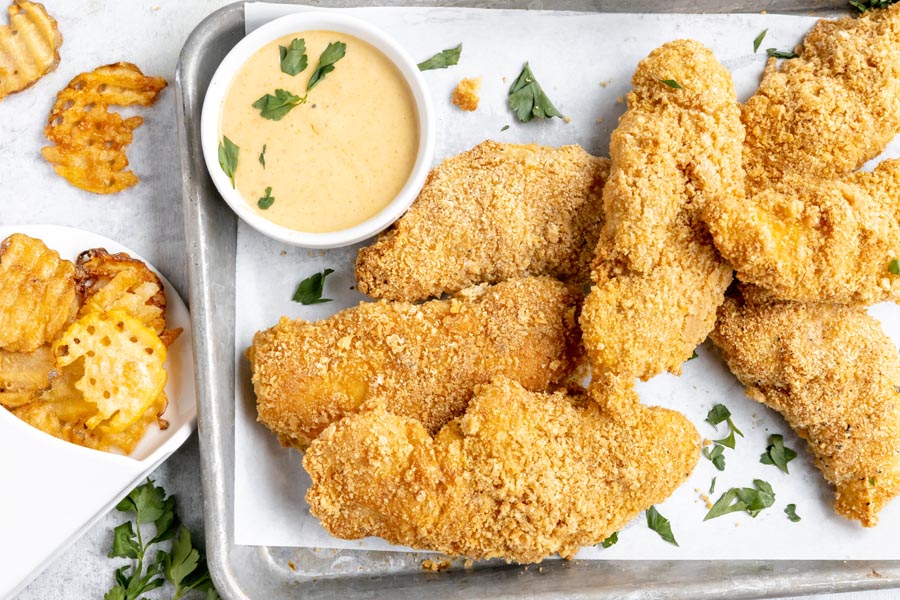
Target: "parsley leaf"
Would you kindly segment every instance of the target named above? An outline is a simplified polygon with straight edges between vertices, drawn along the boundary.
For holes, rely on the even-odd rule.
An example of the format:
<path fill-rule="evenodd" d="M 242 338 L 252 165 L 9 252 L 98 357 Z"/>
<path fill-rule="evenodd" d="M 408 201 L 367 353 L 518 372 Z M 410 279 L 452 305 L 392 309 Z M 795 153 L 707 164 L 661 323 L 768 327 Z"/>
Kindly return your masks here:
<path fill-rule="evenodd" d="M 240 148 L 230 140 L 227 136 L 223 136 L 223 141 L 219 143 L 218 150 L 218 159 L 220 166 L 225 174 L 229 177 L 233 188 L 235 188 L 235 174 L 238 164 L 238 160 Z"/>
<path fill-rule="evenodd" d="M 328 298 L 322 298 L 325 278 L 334 271 L 329 268 L 325 268 L 322 273 L 316 273 L 300 282 L 292 298 L 294 302 L 299 302 L 304 305 L 308 305 L 329 302 L 332 300 Z"/>
<path fill-rule="evenodd" d="M 266 151 L 267 147 L 267 144 L 264 144 L 262 151 L 259 155 L 258 159 L 260 164 L 265 168 L 266 167 L 265 156 Z"/>
<path fill-rule="evenodd" d="M 683 89 L 683 87 L 676 81 L 672 79 L 664 79 L 660 78 L 658 81 L 674 89 Z"/>
<path fill-rule="evenodd" d="M 770 485 L 766 481 L 755 479 L 753 488 L 731 488 L 720 497 L 706 515 L 704 521 L 719 517 L 729 513 L 746 511 L 750 516 L 755 518 L 761 511 L 772 506 L 776 497 Z"/>
<path fill-rule="evenodd" d="M 870 9 L 874 9 L 885 8 L 898 0 L 849 0 L 849 4 L 855 8 L 861 13 L 863 13 Z"/>
<path fill-rule="evenodd" d="M 462 49 L 461 43 L 456 47 L 443 50 L 417 65 L 419 70 L 423 71 L 435 69 L 441 69 L 458 64 Z"/>
<path fill-rule="evenodd" d="M 768 29 L 764 29 L 753 41 L 753 50 L 755 54 L 758 50 L 760 45 L 767 33 Z"/>
<path fill-rule="evenodd" d="M 760 457 L 761 464 L 773 465 L 777 467 L 785 473 L 789 475 L 788 463 L 797 457 L 797 453 L 790 448 L 784 446 L 783 441 L 783 436 L 779 434 L 774 434 L 769 437 L 769 445 L 764 453 Z"/>
<path fill-rule="evenodd" d="M 531 70 L 527 61 L 522 70 L 510 89 L 508 95 L 508 104 L 520 122 L 528 122 L 535 118 L 542 119 L 556 117 L 563 118 L 562 114 L 557 110 L 540 86 Z"/>
<path fill-rule="evenodd" d="M 608 548 L 612 546 L 618 542 L 618 532 L 614 532 L 600 543 L 603 548 Z"/>
<path fill-rule="evenodd" d="M 502 127 L 500 131 L 502 132 L 508 130 L 510 126 L 507 124 Z"/>
<path fill-rule="evenodd" d="M 723 404 L 717 404 L 709 411 L 706 420 L 708 422 L 714 426 L 716 426 L 723 421 L 726 421 L 730 428 L 729 435 L 725 438 L 718 440 L 713 440 L 715 444 L 725 446 L 734 449 L 735 445 L 735 439 L 734 434 L 736 433 L 743 437 L 743 433 L 735 426 L 732 420 L 730 411 Z"/>
<path fill-rule="evenodd" d="M 258 207 L 262 210 L 267 210 L 274 204 L 275 198 L 271 195 L 272 187 L 267 187 L 265 191 L 265 196 L 258 199 Z"/>
<path fill-rule="evenodd" d="M 156 486 L 149 480 L 133 490 L 115 507 L 121 512 L 133 513 L 135 518 L 116 527 L 114 531 L 113 546 L 108 556 L 129 559 L 129 563 L 116 569 L 114 573 L 115 584 L 104 596 L 104 600 L 139 600 L 147 592 L 163 586 L 168 578 L 175 587 L 176 600 L 192 589 L 206 591 L 208 600 L 214 600 L 219 597 L 212 585 L 206 563 L 200 556 L 199 551 L 191 546 L 189 531 L 184 526 L 180 527 L 170 553 L 157 546 L 155 560 L 150 563 L 148 551 L 150 547 L 175 537 L 175 498 L 167 496 L 163 488 Z M 145 543 L 143 527 L 153 523 L 156 535 Z"/>
<path fill-rule="evenodd" d="M 800 56 L 792 51 L 780 51 L 774 48 L 768 48 L 766 51 L 768 56 L 780 59 L 790 59 L 797 58 Z"/>
<path fill-rule="evenodd" d="M 900 275 L 900 260 L 895 259 L 890 262 L 888 268 L 889 273 L 896 275 Z"/>
<path fill-rule="evenodd" d="M 717 404 L 707 413 L 706 421 L 715 426 L 731 417 L 730 411 L 723 404 Z"/>
<path fill-rule="evenodd" d="M 713 477 L 711 483 L 710 489 L 709 490 L 709 494 L 713 494 L 715 490 L 717 477 Z"/>
<path fill-rule="evenodd" d="M 306 69 L 308 61 L 306 53 L 305 40 L 296 38 L 290 42 L 289 47 L 279 46 L 280 60 L 280 65 L 281 71 L 289 75 L 294 76 Z"/>
<path fill-rule="evenodd" d="M 655 506 L 651 506 L 646 512 L 647 523 L 648 527 L 659 534 L 662 539 L 677 546 L 679 546 L 672 532 L 670 522 L 658 512 Z"/>
<path fill-rule="evenodd" d="M 695 350 L 693 350 L 692 354 L 687 360 L 689 361 L 698 358 L 699 356 L 698 354 L 695 348 Z"/>
<path fill-rule="evenodd" d="M 252 107 L 260 111 L 260 114 L 263 118 L 275 121 L 279 121 L 295 107 L 299 105 L 307 103 L 307 96 L 300 97 L 280 88 L 275 90 L 275 94 L 265 94 L 253 103 Z"/>
<path fill-rule="evenodd" d="M 329 73 L 335 70 L 334 64 L 339 60 L 345 56 L 346 48 L 346 44 L 342 42 L 331 42 L 326 48 L 320 56 L 318 64 L 307 85 L 307 91 L 311 90 Z"/>
<path fill-rule="evenodd" d="M 171 553 L 161 555 L 164 573 L 167 579 L 176 586 L 176 597 L 180 596 L 183 580 L 198 567 L 199 559 L 199 552 L 192 546 L 190 532 L 186 527 L 181 526 L 173 543 Z"/>
<path fill-rule="evenodd" d="M 724 471 L 725 465 L 725 459 L 723 453 L 723 446 L 717 444 L 710 451 L 707 447 L 703 449 L 703 455 L 712 462 L 716 469 L 720 471 Z"/>
<path fill-rule="evenodd" d="M 801 518 L 796 512 L 796 504 L 791 503 L 785 507 L 784 512 L 787 516 L 789 520 L 793 522 L 797 522 L 801 520 Z"/>

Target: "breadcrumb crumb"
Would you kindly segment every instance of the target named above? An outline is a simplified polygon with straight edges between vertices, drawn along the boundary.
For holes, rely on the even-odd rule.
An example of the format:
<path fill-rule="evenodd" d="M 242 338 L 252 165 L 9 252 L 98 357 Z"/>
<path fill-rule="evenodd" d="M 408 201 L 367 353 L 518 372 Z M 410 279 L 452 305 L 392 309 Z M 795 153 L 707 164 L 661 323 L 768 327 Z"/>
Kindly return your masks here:
<path fill-rule="evenodd" d="M 478 107 L 480 98 L 478 94 L 481 84 L 481 77 L 477 78 L 463 78 L 452 93 L 451 98 L 452 103 L 464 111 L 475 111 Z"/>

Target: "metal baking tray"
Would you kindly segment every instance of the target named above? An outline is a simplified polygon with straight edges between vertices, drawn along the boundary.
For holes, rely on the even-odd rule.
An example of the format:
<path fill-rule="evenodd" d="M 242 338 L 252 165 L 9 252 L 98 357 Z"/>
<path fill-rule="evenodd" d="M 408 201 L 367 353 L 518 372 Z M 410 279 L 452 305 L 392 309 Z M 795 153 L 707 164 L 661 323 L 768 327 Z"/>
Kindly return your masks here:
<path fill-rule="evenodd" d="M 496 562 L 480 563 L 468 569 L 457 561 L 451 569 L 438 573 L 424 572 L 419 564 L 424 556 L 412 553 L 343 551 L 236 545 L 233 540 L 235 379 L 234 360 L 236 217 L 218 195 L 206 171 L 201 151 L 199 130 L 201 106 L 211 76 L 225 54 L 244 36 L 244 3 L 233 3 L 213 13 L 198 25 L 183 47 L 176 71 L 177 121 L 183 184 L 183 203 L 194 345 L 207 554 L 214 583 L 224 598 L 277 600 L 285 598 L 373 598 L 389 593 L 391 598 L 478 598 L 603 598 L 752 598 L 900 587 L 900 562 L 842 561 L 546 561 L 540 566 L 523 567 Z M 414 5 L 624 12 L 811 12 L 830 16 L 846 11 L 846 0 L 630 0 L 566 0 L 543 3 L 537 0 L 449 1 L 416 0 Z M 329 7 L 403 4 L 402 0 L 356 2 L 339 0 L 325 3 Z"/>

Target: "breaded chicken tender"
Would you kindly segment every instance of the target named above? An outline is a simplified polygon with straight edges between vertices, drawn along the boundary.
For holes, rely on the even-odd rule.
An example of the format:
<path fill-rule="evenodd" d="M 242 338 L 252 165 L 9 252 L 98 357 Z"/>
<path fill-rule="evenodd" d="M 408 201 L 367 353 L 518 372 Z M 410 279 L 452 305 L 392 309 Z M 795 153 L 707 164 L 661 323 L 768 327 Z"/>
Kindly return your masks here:
<path fill-rule="evenodd" d="M 835 511 L 870 528 L 877 523 L 877 514 L 887 502 L 900 493 L 900 356 L 897 348 L 882 330 L 879 323 L 860 309 L 836 305 L 783 302 L 744 303 L 737 299 L 730 299 L 720 308 L 718 322 L 711 338 L 721 350 L 730 369 L 745 386 L 749 397 L 780 412 L 795 431 L 807 441 L 817 467 L 836 490 Z"/>
<path fill-rule="evenodd" d="M 746 128 L 744 159 L 748 189 L 752 193 L 764 190 L 794 174 L 806 179 L 833 179 L 848 174 L 879 154 L 900 130 L 900 12 L 900 4 L 883 10 L 870 10 L 858 17 L 819 21 L 806 37 L 798 51 L 800 57 L 783 61 L 779 68 L 776 59 L 770 59 L 758 90 L 747 102 L 743 111 L 743 121 Z"/>
<path fill-rule="evenodd" d="M 740 281 L 767 287 L 777 298 L 797 301 L 868 305 L 887 300 L 900 301 L 900 276 L 889 271 L 891 261 L 900 258 L 900 160 L 886 160 L 872 172 L 859 172 L 834 180 L 794 180 L 794 186 L 788 191 L 766 190 L 755 195 L 751 201 L 709 207 L 706 217 L 718 248 L 734 264 Z"/>
<path fill-rule="evenodd" d="M 588 155 L 580 146 L 550 147 L 508 144 L 487 141 L 466 152 L 446 160 L 431 172 L 422 191 L 407 213 L 371 246 L 360 250 L 355 271 L 360 291 L 375 298 L 413 302 L 452 293 L 473 285 L 527 276 L 549 276 L 578 283 L 588 283 L 589 267 L 602 219 L 601 193 L 609 168 L 609 160 Z"/>
<path fill-rule="evenodd" d="M 74 318 L 78 308 L 78 300 L 75 287 L 75 265 L 69 261 L 61 259 L 57 252 L 49 249 L 42 241 L 17 233 L 8 237 L 0 243 L 0 348 L 12 352 L 31 352 L 52 341 Z"/>
<path fill-rule="evenodd" d="M 505 378 L 478 387 L 465 415 L 449 423 L 434 437 L 417 420 L 391 414 L 380 407 L 336 422 L 312 443 L 302 462 L 313 480 L 306 497 L 311 511 L 334 536 L 351 539 L 377 535 L 393 543 L 476 559 L 499 558 L 521 563 L 536 563 L 555 553 L 570 559 L 580 547 L 599 543 L 650 506 L 666 499 L 691 472 L 699 457 L 699 435 L 684 416 L 667 409 L 641 406 L 635 398 L 611 403 L 628 406 L 628 414 L 607 413 L 586 393 L 534 393 Z M 629 383 L 609 392 L 632 394 Z M 606 390 L 594 388 L 590 395 L 604 394 Z"/>
<path fill-rule="evenodd" d="M 735 202 L 743 196 L 741 161 L 742 125 L 730 74 L 703 45 L 691 40 L 680 40 L 660 46 L 639 64 L 633 79 L 634 90 L 628 95 L 628 108 L 611 138 L 611 172 L 602 196 L 606 221 L 597 247 L 592 276 L 595 282 L 580 318 L 593 373 L 629 374 L 646 380 L 664 371 L 680 373 L 682 364 L 714 326 L 715 313 L 732 278 L 732 269 L 719 257 L 700 215 L 706 203 Z M 661 78 L 672 79 L 677 87 L 662 82 Z"/>
<path fill-rule="evenodd" d="M 277 434 L 282 444 L 302 449 L 330 423 L 366 408 L 374 397 L 384 397 L 387 411 L 416 419 L 433 433 L 464 412 L 475 386 L 502 375 L 516 379 L 529 389 L 543 391 L 553 384 L 562 383 L 582 363 L 580 340 L 575 314 L 582 295 L 549 278 L 526 278 L 465 290 L 449 300 L 437 300 L 418 305 L 406 303 L 364 303 L 317 322 L 282 319 L 275 327 L 257 333 L 248 352 L 260 421 Z"/>

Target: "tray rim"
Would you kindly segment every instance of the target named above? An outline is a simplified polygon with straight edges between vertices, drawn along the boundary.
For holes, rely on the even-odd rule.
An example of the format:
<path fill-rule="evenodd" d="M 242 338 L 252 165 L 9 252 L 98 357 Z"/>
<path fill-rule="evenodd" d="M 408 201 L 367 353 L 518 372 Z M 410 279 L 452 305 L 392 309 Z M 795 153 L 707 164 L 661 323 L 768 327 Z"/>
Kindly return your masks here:
<path fill-rule="evenodd" d="M 215 213 L 229 213 L 206 174 L 199 141 L 199 116 L 205 85 L 202 90 L 195 79 L 199 56 L 207 45 L 229 35 L 238 24 L 243 38 L 244 0 L 218 8 L 199 23 L 189 35 L 179 55 L 175 77 L 176 119 L 182 180 L 189 301 L 194 342 L 196 399 L 206 546 L 210 571 L 219 593 L 225 598 L 250 599 L 230 562 L 235 550 L 255 548 L 256 564 L 266 566 L 265 554 L 273 548 L 234 545 L 232 516 L 234 451 L 234 327 L 223 328 L 217 318 L 228 316 L 234 322 L 233 268 L 236 246 L 237 220 L 232 213 L 223 215 L 228 227 L 213 230 L 208 226 Z M 706 580 L 681 583 L 663 577 L 676 571 L 701 571 L 715 561 L 557 561 L 543 565 L 548 574 L 576 569 L 586 574 L 607 570 L 643 572 L 651 576 L 635 585 L 573 588 L 570 580 L 562 589 L 538 585 L 530 586 L 528 595 L 533 598 L 554 598 L 575 592 L 582 598 L 601 598 L 614 594 L 627 597 L 716 598 L 725 594 L 734 599 L 900 588 L 900 561 L 720 561 L 714 570 L 720 582 Z M 649 8 L 651 12 L 754 12 L 805 13 L 811 10 L 824 17 L 838 13 L 847 5 L 841 0 L 737 0 L 731 3 L 726 0 L 634 0 L 626 4 L 611 0 L 560 0 L 548 9 L 620 12 L 642 12 L 636 8 Z M 468 0 L 444 2 L 429 0 L 406 2 L 402 0 L 325 0 L 321 3 L 292 0 L 260 0 L 266 2 L 336 6 L 365 5 L 400 6 L 404 5 L 526 9 L 534 6 L 534 0 Z M 444 583 L 468 589 L 461 594 L 476 597 L 488 590 L 469 587 L 489 569 L 476 569 L 470 573 L 450 572 L 443 574 Z M 225 290 L 228 299 L 223 303 L 210 274 L 210 262 L 223 256 L 231 275 L 231 290 Z M 384 579 L 425 582 L 446 589 L 430 574 L 402 574 Z M 518 566 L 495 570 L 499 572 L 528 572 L 527 568 Z M 300 582 L 286 598 L 303 594 Z M 358 576 L 332 580 L 359 581 Z M 505 585 L 501 577 L 491 585 Z M 523 597 L 519 592 L 508 597 Z"/>

